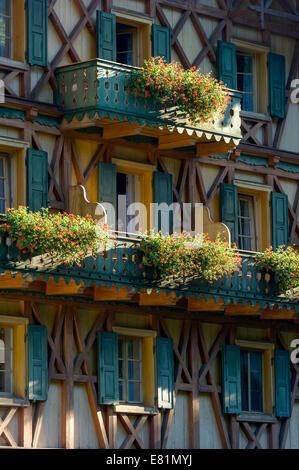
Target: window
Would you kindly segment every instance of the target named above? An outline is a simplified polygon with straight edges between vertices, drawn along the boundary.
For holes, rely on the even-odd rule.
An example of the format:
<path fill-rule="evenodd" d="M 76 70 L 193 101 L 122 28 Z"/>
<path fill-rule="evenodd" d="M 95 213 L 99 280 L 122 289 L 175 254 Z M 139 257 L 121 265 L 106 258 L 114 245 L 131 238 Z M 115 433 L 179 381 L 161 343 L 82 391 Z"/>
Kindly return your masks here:
<path fill-rule="evenodd" d="M 117 182 L 118 212 L 117 216 L 118 220 L 118 230 L 120 231 L 132 233 L 138 233 L 140 225 L 135 219 L 135 203 L 141 202 L 140 199 L 140 175 L 127 174 L 118 172 L 117 175 Z M 124 204 L 121 203 L 120 198 L 122 195 L 125 199 L 124 200 Z M 125 209 L 125 213 L 126 214 L 122 213 L 122 209 Z"/>
<path fill-rule="evenodd" d="M 122 336 L 120 336 L 118 340 L 118 350 L 119 358 L 118 356 L 119 372 L 119 402 L 136 403 L 142 403 L 142 343 L 141 339 Z"/>
<path fill-rule="evenodd" d="M 255 202 L 253 196 L 247 196 L 240 194 L 238 196 L 239 211 L 238 212 L 238 233 L 239 241 L 238 245 L 241 250 L 253 251 L 257 251 L 257 240 L 256 225 Z"/>
<path fill-rule="evenodd" d="M 241 405 L 242 413 L 246 416 L 249 414 L 253 415 L 258 413 L 270 416 L 273 416 L 274 394 L 274 382 L 273 378 L 274 374 L 273 364 L 274 356 L 274 345 L 270 343 L 254 341 L 237 340 L 236 343 L 240 348 L 241 388 Z"/>
<path fill-rule="evenodd" d="M 120 23 L 116 23 L 116 33 L 117 35 L 116 40 L 117 58 L 117 62 L 129 65 L 134 65 L 137 61 L 137 52 L 136 48 L 137 44 L 136 40 L 137 38 L 137 28 L 133 27 L 129 28 L 128 26 Z"/>
<path fill-rule="evenodd" d="M 121 12 L 116 9 L 112 9 L 111 13 L 116 15 L 116 60 L 120 63 L 135 66 L 142 66 L 145 59 L 148 59 L 151 55 L 151 34 L 152 20 L 145 18 L 139 17 Z"/>
<path fill-rule="evenodd" d="M 12 29 L 12 4 L 11 0 L 0 0 L 0 56 L 10 58 L 12 53 L 12 36 L 13 38 Z"/>
<path fill-rule="evenodd" d="M 155 413 L 157 408 L 173 408 L 174 382 L 173 344 L 171 339 L 156 337 L 156 331 L 115 326 L 111 328 L 114 332 L 98 332 L 98 390 L 99 404 L 114 404 L 116 412 L 147 413 Z"/>
<path fill-rule="evenodd" d="M 152 179 L 155 166 L 150 164 L 145 164 L 127 160 L 123 160 L 119 158 L 112 158 L 112 163 L 116 164 L 116 173 L 117 217 L 117 230 L 129 233 L 138 233 L 147 229 L 150 225 L 150 205 L 152 202 Z"/>
<path fill-rule="evenodd" d="M 26 344 L 24 340 L 27 328 L 28 320 L 20 317 L 0 316 L 0 404 L 23 404 L 26 397 L 26 362 L 25 358 Z"/>
<path fill-rule="evenodd" d="M 270 199 L 272 188 L 271 186 L 255 183 L 248 181 L 240 179 L 235 179 L 233 183 L 237 188 L 237 217 L 238 225 L 237 229 L 238 235 L 236 242 L 239 249 L 249 251 L 264 251 L 271 243 L 271 222 Z M 244 176 L 240 174 L 240 178 Z"/>
<path fill-rule="evenodd" d="M 256 55 L 247 53 L 238 50 L 236 55 L 237 61 L 237 90 L 243 92 L 241 106 L 243 110 L 252 112 L 257 110 L 257 92 L 256 94 L 257 87 L 256 82 L 257 78 L 256 61 Z"/>
<path fill-rule="evenodd" d="M 0 327 L 0 396 L 13 393 L 13 329 L 10 327 Z"/>
<path fill-rule="evenodd" d="M 267 63 L 269 48 L 262 46 L 248 43 L 234 38 L 233 42 L 236 47 L 236 56 L 235 60 L 236 64 L 236 85 L 238 90 L 242 92 L 242 97 L 241 108 L 243 112 L 266 114 L 268 110 L 268 72 Z"/>
<path fill-rule="evenodd" d="M 263 356 L 261 351 L 247 351 L 241 350 L 241 383 L 242 405 L 242 411 L 255 412 L 263 412 Z"/>
<path fill-rule="evenodd" d="M 5 213 L 6 208 L 11 207 L 11 162 L 9 154 L 0 154 L 0 213 Z"/>

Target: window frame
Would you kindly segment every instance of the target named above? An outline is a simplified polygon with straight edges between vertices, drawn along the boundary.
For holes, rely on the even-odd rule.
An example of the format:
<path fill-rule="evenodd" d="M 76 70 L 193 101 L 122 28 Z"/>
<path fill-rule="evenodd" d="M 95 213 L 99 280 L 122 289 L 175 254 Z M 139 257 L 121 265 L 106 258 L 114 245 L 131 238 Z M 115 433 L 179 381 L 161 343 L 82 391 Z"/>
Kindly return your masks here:
<path fill-rule="evenodd" d="M 10 159 L 10 170 L 11 174 L 10 183 L 10 207 L 16 208 L 21 205 L 23 206 L 27 204 L 27 182 L 26 173 L 27 175 L 26 166 L 26 151 L 29 146 L 28 142 L 21 141 L 17 141 L 11 138 L 0 137 L 0 154 L 3 153 L 8 154 Z"/>
<path fill-rule="evenodd" d="M 0 406 L 7 406 L 11 405 L 16 406 L 25 406 L 30 404 L 27 397 L 28 383 L 28 366 L 27 362 L 28 352 L 28 345 L 26 340 L 27 336 L 29 320 L 24 317 L 19 317 L 0 315 L 0 327 L 12 328 L 13 340 L 13 376 L 12 393 L 0 393 Z"/>
<path fill-rule="evenodd" d="M 151 29 L 153 22 L 153 20 L 149 18 L 145 18 L 133 15 L 119 11 L 117 8 L 112 8 L 110 12 L 116 16 L 116 23 L 121 23 L 128 26 L 128 28 L 133 27 L 137 28 L 136 35 L 135 34 L 136 47 L 134 61 L 135 61 L 134 66 L 143 66 L 143 62 L 151 56 Z M 134 43 L 134 37 L 133 40 Z"/>
<path fill-rule="evenodd" d="M 262 386 L 263 390 L 263 412 L 251 411 L 243 411 L 239 414 L 237 419 L 240 421 L 262 421 L 275 422 L 277 421 L 274 413 L 275 405 L 275 391 L 274 360 L 274 355 L 275 347 L 274 343 L 264 341 L 242 340 L 237 339 L 234 343 L 240 347 L 241 351 L 256 352 L 262 352 L 263 354 L 262 360 L 263 380 Z"/>
<path fill-rule="evenodd" d="M 236 63 L 237 61 L 237 56 L 238 52 L 248 54 L 254 57 L 256 75 L 254 81 L 254 85 L 256 88 L 254 95 L 254 102 L 255 106 L 254 111 L 241 111 L 241 114 L 251 116 L 255 115 L 266 116 L 268 117 L 269 113 L 269 96 L 268 70 L 267 66 L 268 54 L 270 52 L 270 48 L 262 45 L 248 42 L 233 38 L 232 41 L 236 47 Z M 237 77 L 237 63 L 236 65 L 236 79 Z"/>
<path fill-rule="evenodd" d="M 238 235 L 239 239 L 237 243 L 241 245 L 240 238 L 250 238 L 251 242 L 252 249 L 247 251 L 257 251 L 258 244 L 257 229 L 256 211 L 255 208 L 256 203 L 256 199 L 253 195 L 249 195 L 238 192 L 238 203 L 239 207 L 238 214 L 238 222 L 239 226 Z M 250 217 L 247 218 L 250 222 L 250 236 L 242 234 L 240 234 L 240 228 L 241 224 L 239 224 L 241 218 L 246 218 L 246 217 L 240 215 L 240 200 L 248 201 L 250 210 Z M 245 249 L 240 246 L 240 250 L 245 250 Z"/>
<path fill-rule="evenodd" d="M 113 407 L 116 412 L 123 412 L 137 414 L 139 413 L 144 414 L 153 414 L 158 413 L 156 405 L 157 403 L 157 391 L 156 356 L 155 351 L 157 332 L 154 330 L 139 329 L 115 326 L 113 326 L 112 331 L 120 337 L 137 338 L 141 340 L 142 356 L 142 403 L 130 402 L 121 402 Z"/>
<path fill-rule="evenodd" d="M 239 195 L 246 196 L 252 196 L 254 200 L 256 224 L 256 251 L 263 251 L 271 245 L 271 224 L 270 201 L 271 193 L 273 190 L 272 186 L 250 182 L 245 180 L 235 179 L 232 183 L 237 187 L 238 195 L 238 201 L 239 199 Z M 248 253 L 254 252 L 252 249 Z"/>
<path fill-rule="evenodd" d="M 153 201 L 153 187 L 152 189 L 153 172 L 156 171 L 156 166 L 151 164 L 144 163 L 140 163 L 135 161 L 126 160 L 120 159 L 122 158 L 113 157 L 111 163 L 116 164 L 116 169 L 117 173 L 121 173 L 134 175 L 140 177 L 140 201 L 146 208 L 146 215 L 142 213 L 141 215 L 140 226 L 141 231 L 146 231 L 151 225 L 150 206 Z"/>
<path fill-rule="evenodd" d="M 28 70 L 29 68 L 25 63 L 25 21 L 25 0 L 15 0 L 12 2 L 11 19 L 11 27 L 12 41 L 10 53 L 9 57 L 5 56 L 0 56 L 0 64 L 1 64 L 18 68 L 22 70 Z"/>

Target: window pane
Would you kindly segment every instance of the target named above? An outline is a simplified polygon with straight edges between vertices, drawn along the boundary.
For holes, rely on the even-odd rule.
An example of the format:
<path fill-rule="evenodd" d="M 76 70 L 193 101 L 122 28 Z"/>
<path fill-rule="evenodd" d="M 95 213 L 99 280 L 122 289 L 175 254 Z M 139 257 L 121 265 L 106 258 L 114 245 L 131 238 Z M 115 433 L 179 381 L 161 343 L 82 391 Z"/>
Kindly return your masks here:
<path fill-rule="evenodd" d="M 262 412 L 263 410 L 263 398 L 262 375 L 262 352 L 250 352 L 250 370 L 251 392 L 251 411 Z"/>
<path fill-rule="evenodd" d="M 242 410 L 245 411 L 249 411 L 248 389 L 248 355 L 247 351 L 241 351 L 241 396 Z"/>
<path fill-rule="evenodd" d="M 137 361 L 129 361 L 128 364 L 128 379 L 131 380 L 140 380 L 141 378 L 141 362 Z"/>
<path fill-rule="evenodd" d="M 251 73 L 252 75 L 253 69 L 253 57 L 250 55 L 237 54 L 237 71 L 243 73 Z"/>
<path fill-rule="evenodd" d="M 120 379 L 124 379 L 124 362 L 123 360 L 119 360 L 118 364 L 119 366 L 119 377 Z"/>
<path fill-rule="evenodd" d="M 128 340 L 128 359 L 132 359 L 139 360 L 140 358 L 140 341 L 138 340 Z"/>
<path fill-rule="evenodd" d="M 12 393 L 12 328 L 0 328 L 0 392 Z"/>
<path fill-rule="evenodd" d="M 122 339 L 118 339 L 118 354 L 119 358 L 123 359 L 124 357 L 124 340 Z"/>
<path fill-rule="evenodd" d="M 139 402 L 141 401 L 140 384 L 139 382 L 128 382 L 128 401 L 131 402 Z"/>
<path fill-rule="evenodd" d="M 125 399 L 124 389 L 124 385 L 125 385 L 123 381 L 119 381 L 119 399 L 120 401 L 124 401 Z"/>
<path fill-rule="evenodd" d="M 245 93 L 242 97 L 242 103 L 241 105 L 243 110 L 250 111 L 254 111 L 254 98 L 252 93 L 250 94 Z"/>
<path fill-rule="evenodd" d="M 249 201 L 247 200 L 241 199 L 239 200 L 240 208 L 240 216 L 245 217 L 250 217 L 250 208 Z"/>
<path fill-rule="evenodd" d="M 121 34 L 117 34 L 117 51 L 119 52 L 123 52 L 132 51 L 132 33 L 123 33 Z"/>

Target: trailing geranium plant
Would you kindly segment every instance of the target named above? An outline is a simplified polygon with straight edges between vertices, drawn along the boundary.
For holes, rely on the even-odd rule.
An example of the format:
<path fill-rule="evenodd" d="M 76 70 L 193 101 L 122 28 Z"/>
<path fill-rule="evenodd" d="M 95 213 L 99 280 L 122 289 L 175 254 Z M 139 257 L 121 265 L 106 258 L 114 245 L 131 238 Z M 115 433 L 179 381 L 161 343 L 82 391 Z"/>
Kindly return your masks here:
<path fill-rule="evenodd" d="M 160 278 L 167 281 L 178 281 L 195 278 L 202 278 L 212 283 L 222 277 L 232 275 L 234 271 L 238 270 L 241 262 L 238 252 L 219 237 L 212 241 L 206 234 L 191 239 L 187 234 L 165 236 L 160 233 L 152 233 L 144 238 L 141 243 L 141 247 L 144 252 L 144 265 L 153 265 L 157 268 Z"/>
<path fill-rule="evenodd" d="M 204 75 L 195 67 L 186 70 L 178 63 L 174 61 L 168 63 L 161 57 L 152 57 L 144 61 L 144 67 L 133 71 L 130 75 L 128 82 L 128 86 L 129 92 L 140 94 L 153 99 L 154 103 L 159 104 L 162 108 L 166 108 L 170 106 L 176 106 L 177 111 L 181 112 L 181 117 L 188 119 L 193 126 L 204 122 L 205 123 L 222 118 L 230 99 L 228 91 L 224 84 L 211 77 L 210 73 Z"/>
<path fill-rule="evenodd" d="M 271 246 L 262 253 L 259 253 L 255 255 L 256 264 L 259 269 L 264 269 L 273 271 L 276 275 L 281 295 L 282 294 L 288 291 L 292 296 L 292 291 L 299 286 L 299 253 L 289 246 L 286 249 L 285 245 L 281 245 L 275 252 Z"/>
<path fill-rule="evenodd" d="M 89 255 L 96 257 L 99 251 L 102 249 L 108 238 L 106 227 L 99 224 L 90 216 L 82 217 L 71 214 L 63 213 L 50 213 L 47 209 L 43 209 L 38 212 L 31 212 L 25 206 L 18 209 L 9 208 L 2 219 L 2 223 L 0 227 L 0 231 L 6 233 L 17 245 L 21 254 L 31 257 L 35 255 L 48 255 L 56 261 L 64 264 L 75 263 L 79 264 L 82 259 Z"/>

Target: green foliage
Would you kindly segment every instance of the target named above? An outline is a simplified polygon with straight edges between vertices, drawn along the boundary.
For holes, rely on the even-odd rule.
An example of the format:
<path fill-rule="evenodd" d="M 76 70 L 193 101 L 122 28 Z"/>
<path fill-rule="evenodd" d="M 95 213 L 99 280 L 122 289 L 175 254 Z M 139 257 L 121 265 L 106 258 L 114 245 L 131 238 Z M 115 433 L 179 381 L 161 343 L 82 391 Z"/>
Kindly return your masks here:
<path fill-rule="evenodd" d="M 149 234 L 141 243 L 141 247 L 144 251 L 144 265 L 154 265 L 157 269 L 162 279 L 169 281 L 196 278 L 203 278 L 211 283 L 224 276 L 231 275 L 238 267 L 241 262 L 239 254 L 218 236 L 213 242 L 205 235 L 193 238 L 189 238 L 186 234 L 165 236 L 161 232 Z"/>
<path fill-rule="evenodd" d="M 144 62 L 144 67 L 133 72 L 129 78 L 128 87 L 131 92 L 144 95 L 162 106 L 162 109 L 171 106 L 176 106 L 182 117 L 190 120 L 191 125 L 208 122 L 219 119 L 223 116 L 230 99 L 227 88 L 220 82 L 210 76 L 210 74 L 205 75 L 201 73 L 194 67 L 186 70 L 177 62 L 168 63 L 163 59 L 159 57 L 151 58 Z"/>
<path fill-rule="evenodd" d="M 281 245 L 275 252 L 271 247 L 267 249 L 262 253 L 258 253 L 255 257 L 257 267 L 260 269 L 272 270 L 276 274 L 280 291 L 284 293 L 287 291 L 292 291 L 297 287 L 299 287 L 299 254 L 290 246 L 285 249 L 285 245 Z"/>
<path fill-rule="evenodd" d="M 21 253 L 31 256 L 38 254 L 45 254 L 49 255 L 56 261 L 64 264 L 75 263 L 79 263 L 84 258 L 89 255 L 96 257 L 98 253 L 108 238 L 107 232 L 105 227 L 101 226 L 93 219 L 89 216 L 83 217 L 65 213 L 49 213 L 48 209 L 43 209 L 38 212 L 31 212 L 25 206 L 18 209 L 8 209 L 3 219 L 0 228 L 1 232 L 5 232 L 13 241 L 17 243 Z"/>

